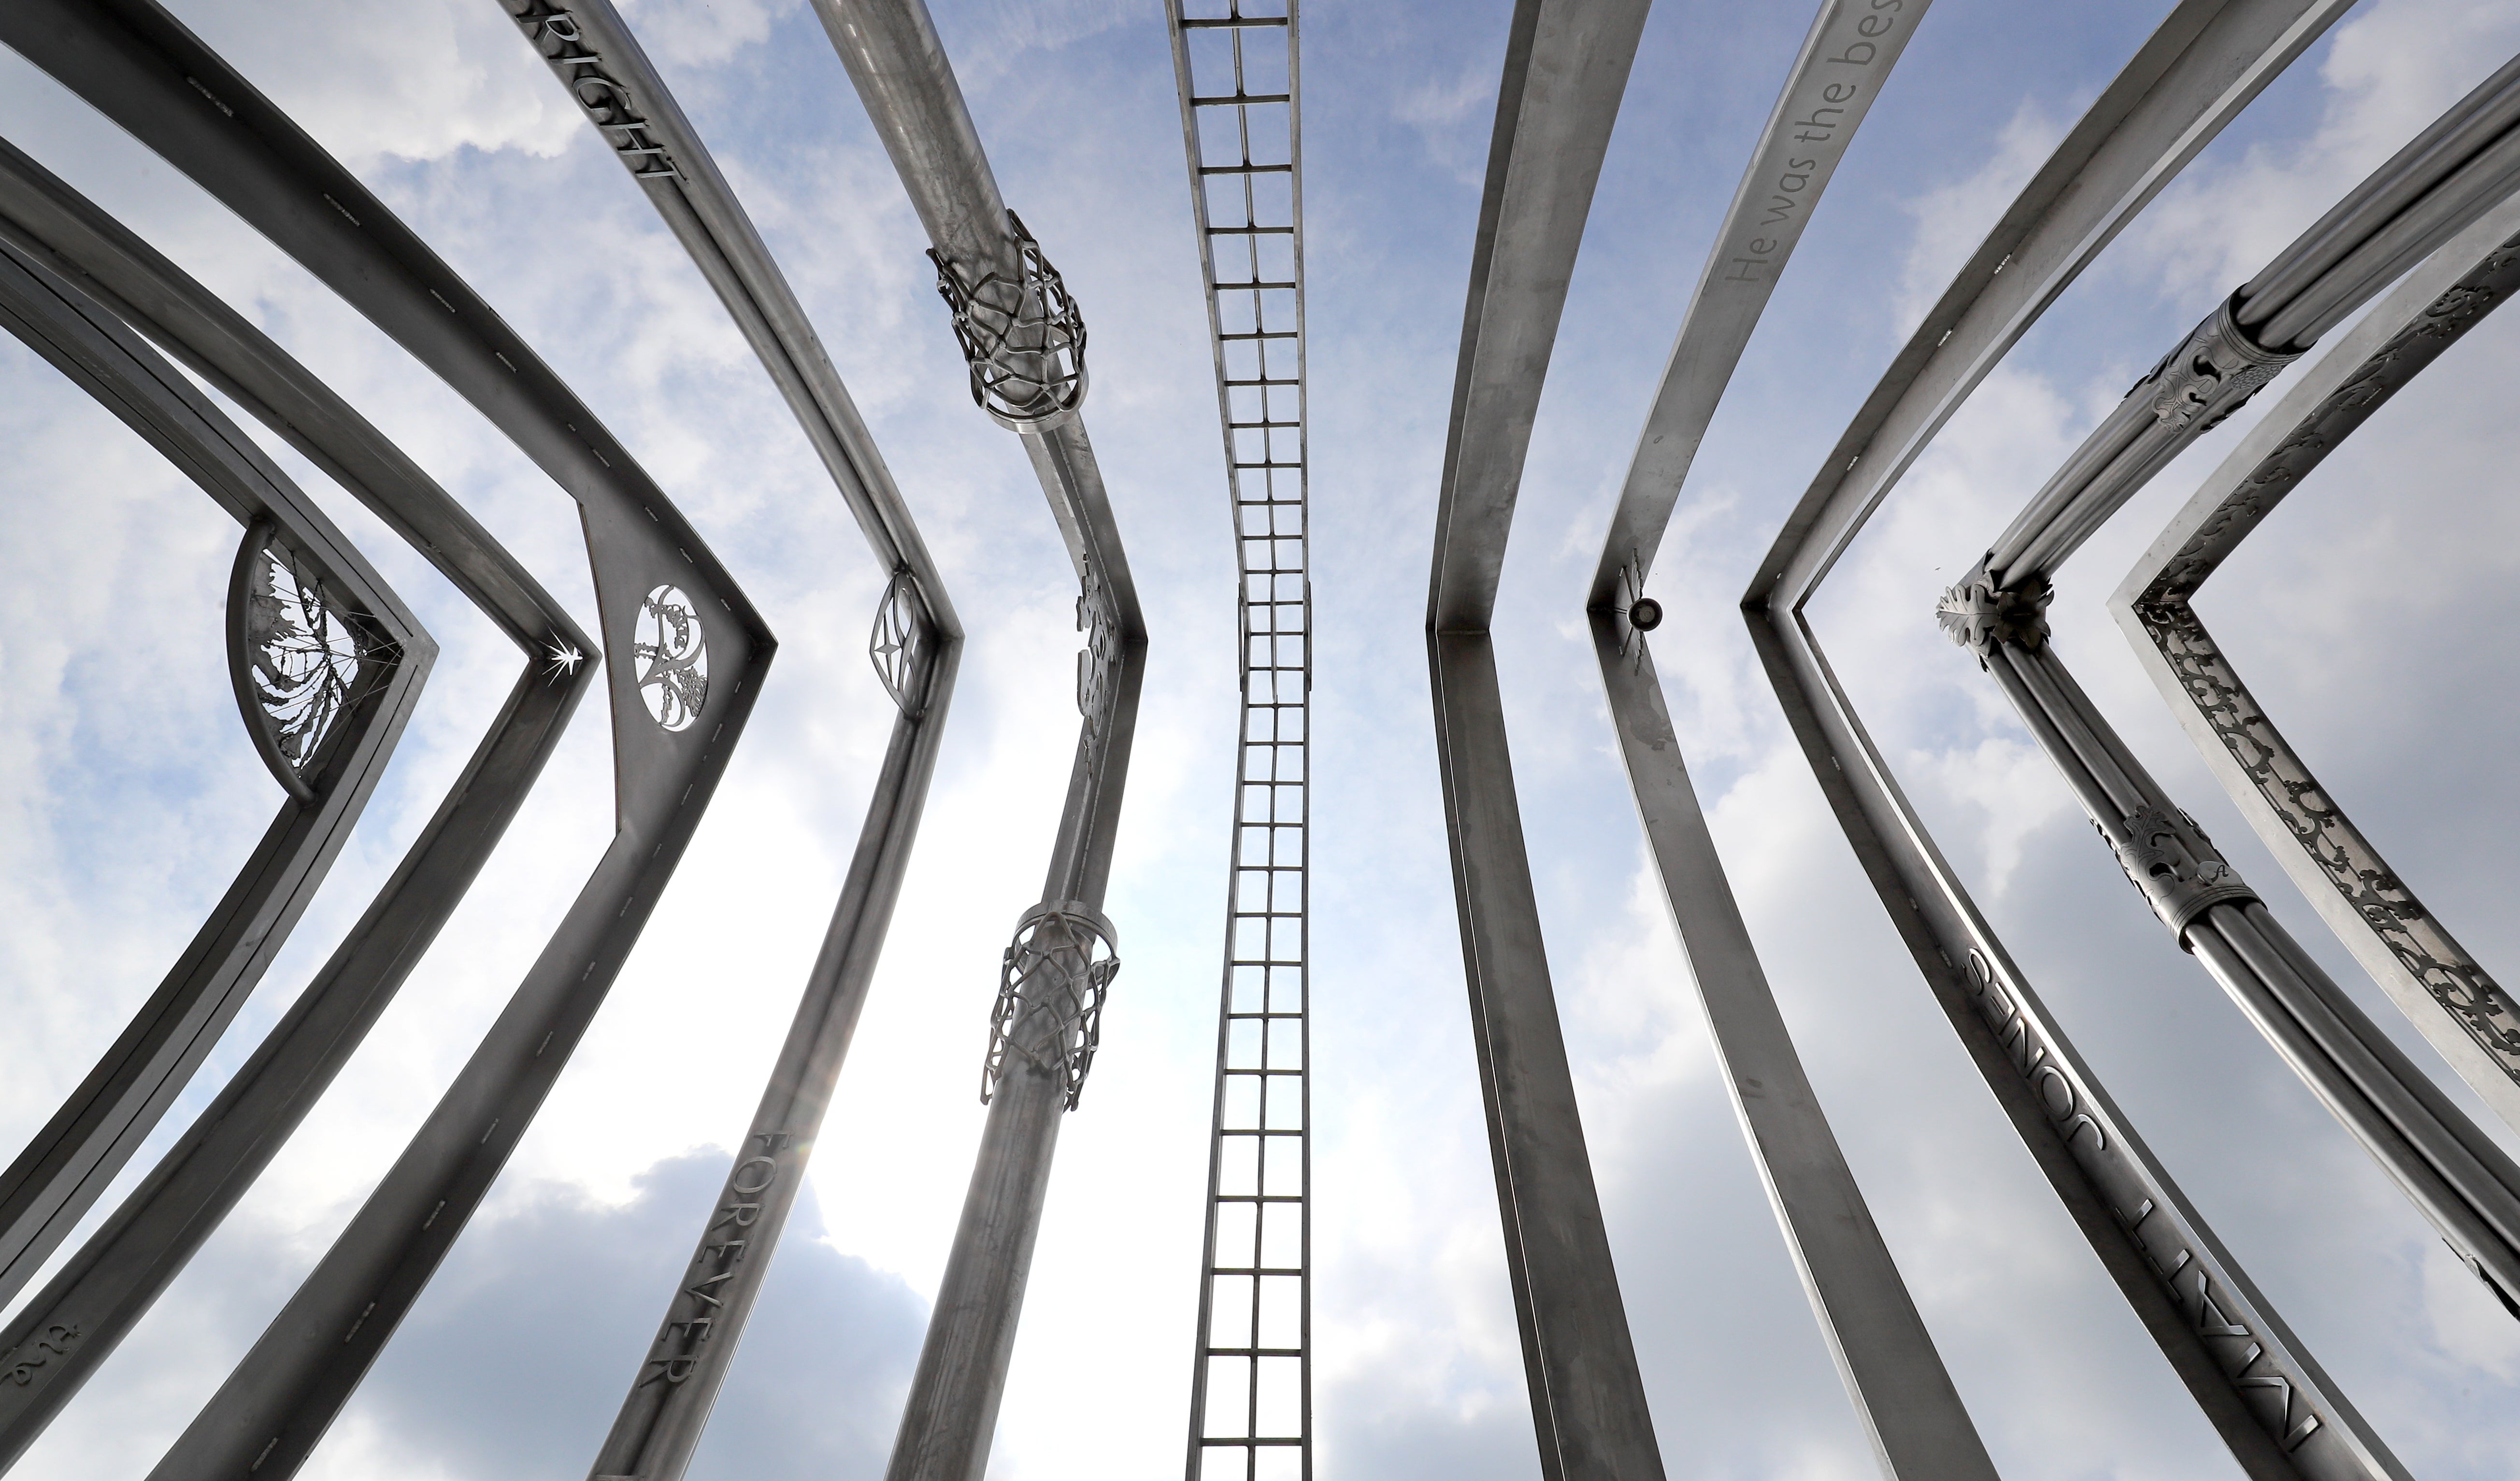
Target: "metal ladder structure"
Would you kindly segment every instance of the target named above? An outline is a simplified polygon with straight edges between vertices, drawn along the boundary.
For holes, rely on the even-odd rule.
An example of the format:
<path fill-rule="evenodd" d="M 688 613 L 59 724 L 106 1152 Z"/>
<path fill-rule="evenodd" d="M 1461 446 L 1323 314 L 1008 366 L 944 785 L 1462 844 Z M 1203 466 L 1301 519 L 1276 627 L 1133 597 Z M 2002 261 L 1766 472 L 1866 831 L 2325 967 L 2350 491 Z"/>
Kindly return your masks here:
<path fill-rule="evenodd" d="M 1309 1481 L 1312 1476 L 1308 935 L 1310 637 L 1297 0 L 1166 0 L 1214 357 L 1238 565 L 1241 707 L 1210 1163 L 1187 1460 L 1188 1481 Z"/>

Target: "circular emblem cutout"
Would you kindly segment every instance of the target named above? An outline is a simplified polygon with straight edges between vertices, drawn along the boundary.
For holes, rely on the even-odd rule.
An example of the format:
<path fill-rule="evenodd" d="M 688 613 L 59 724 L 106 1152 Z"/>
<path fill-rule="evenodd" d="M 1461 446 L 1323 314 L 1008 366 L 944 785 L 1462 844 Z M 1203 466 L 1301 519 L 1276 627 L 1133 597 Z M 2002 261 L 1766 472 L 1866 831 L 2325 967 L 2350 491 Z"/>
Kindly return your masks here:
<path fill-rule="evenodd" d="M 705 703 L 708 684 L 706 644 L 696 604 L 676 586 L 660 584 L 646 597 L 633 630 L 637 688 L 652 718 L 666 732 L 681 732 L 695 723 Z"/>

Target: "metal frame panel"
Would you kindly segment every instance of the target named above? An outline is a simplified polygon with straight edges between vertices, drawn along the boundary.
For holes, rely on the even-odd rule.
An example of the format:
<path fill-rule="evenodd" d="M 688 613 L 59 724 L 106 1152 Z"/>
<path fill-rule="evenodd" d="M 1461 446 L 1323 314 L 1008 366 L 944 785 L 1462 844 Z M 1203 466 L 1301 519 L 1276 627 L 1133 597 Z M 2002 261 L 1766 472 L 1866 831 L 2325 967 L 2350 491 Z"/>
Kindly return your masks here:
<path fill-rule="evenodd" d="M 769 249 L 636 37 L 608 0 L 501 0 L 503 8 L 632 175 L 707 279 L 770 374 L 856 517 L 880 567 L 893 575 L 879 607 L 872 657 L 899 712 L 834 915 L 757 1108 L 664 1314 L 591 1472 L 670 1481 L 684 1473 L 698 1445 L 798 1192 L 877 966 L 919 827 L 951 701 L 963 636 L 942 580 L 868 429 Z"/>
<path fill-rule="evenodd" d="M 0 1412 L 0 1453 L 21 1451 L 155 1298 L 313 1104 L 413 967 L 498 841 L 595 676 L 595 667 L 565 661 L 593 645 L 521 565 L 396 447 L 251 325 L 111 217 L 16 150 L 0 143 L 0 238 L 81 287 L 112 315 L 142 331 L 312 460 L 412 544 L 518 644 L 526 660 L 508 701 L 436 813 L 366 913 L 254 1054 L 137 1189 L 0 1338 L 15 1347 L 42 1327 L 77 1328 L 82 1351 L 42 1377 L 42 1388 Z M 100 1166 L 76 1202 L 54 1212 L 43 1250 L 61 1238 L 112 1171 Z M 169 1196 L 173 1180 L 193 1183 L 193 1195 Z M 204 1033 L 192 1053 L 205 1052 L 215 1033 Z"/>
<path fill-rule="evenodd" d="M 0 1180 L 0 1302 L 22 1289 L 127 1162 L 239 1011 L 320 885 L 369 799 L 414 709 L 437 649 L 418 620 L 331 520 L 216 407 L 105 304 L 80 288 L 78 268 L 47 253 L 14 218 L 0 217 L 0 322 L 140 435 L 238 519 L 247 532 L 231 586 L 230 656 L 248 729 L 260 715 L 243 678 L 254 639 L 232 620 L 268 538 L 277 537 L 351 604 L 357 621 L 380 629 L 388 678 L 349 696 L 301 773 L 265 740 L 256 747 L 289 792 L 257 847 L 167 977 Z M 113 1338 L 39 1298 L 0 1332 L 0 1458 L 18 1410 L 55 1405 L 74 1389 L 93 1350 Z M 48 1330 L 74 1332 L 80 1352 L 9 1362 Z M 0 142 L 0 212 L 32 163 Z"/>
<path fill-rule="evenodd" d="M 1942 626 L 1992 674 L 2085 808 L 2138 889 L 2182 946 L 2196 955 L 2270 1042 L 2516 1317 L 2520 1315 L 2520 1167 L 2441 1094 L 2286 933 L 2085 696 L 2048 640 L 2044 613 L 2056 568 L 2163 466 L 2246 400 L 2409 260 L 2441 247 L 2520 185 L 2520 57 L 2448 111 L 2227 300 L 2129 392 L 2030 502 L 1939 607 Z"/>
<path fill-rule="evenodd" d="M 2403 1475 L 2204 1224 L 2062 1035 L 1936 847 L 1836 681 L 1802 609 L 1822 580 L 1940 426 L 2081 270 L 2203 146 L 2346 9 L 2340 0 L 2187 0 L 2171 13 L 2036 173 L 1903 348 L 1845 432 L 1757 570 L 1742 604 L 1753 641 L 1822 789 L 1934 995 L 1998 1100 L 2119 1287 L 2246 1473 L 2256 1478 Z"/>

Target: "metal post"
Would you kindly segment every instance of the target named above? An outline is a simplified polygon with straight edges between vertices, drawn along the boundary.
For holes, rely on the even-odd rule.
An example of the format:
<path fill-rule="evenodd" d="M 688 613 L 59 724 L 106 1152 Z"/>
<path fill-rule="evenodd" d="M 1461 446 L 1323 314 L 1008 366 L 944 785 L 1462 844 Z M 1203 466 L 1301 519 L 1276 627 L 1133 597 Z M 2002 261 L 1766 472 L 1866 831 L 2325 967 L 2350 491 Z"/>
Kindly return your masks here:
<path fill-rule="evenodd" d="M 1531 884 L 1488 628 L 1531 430 L 1585 221 L 1647 9 L 1642 0 L 1518 0 L 1509 31 L 1470 280 L 1437 516 L 1427 624 L 1436 740 L 1474 1036 L 1542 1472 L 1547 1481 L 1658 1481 L 1664 1471 L 1626 1319 L 1564 1050 Z"/>
<path fill-rule="evenodd" d="M 1094 1048 L 1093 1014 L 1117 963 L 1110 926 L 1101 917 L 1144 671 L 1145 630 L 1131 576 L 1079 409 L 1086 387 L 1084 322 L 1063 282 L 1003 199 L 926 8 L 920 0 L 816 0 L 816 7 L 929 236 L 940 288 L 969 368 L 972 398 L 994 421 L 1019 433 L 1064 540 L 1079 586 L 1078 626 L 1087 633 L 1077 695 L 1084 721 L 1042 901 L 1019 920 L 993 1019 L 988 1121 L 887 1473 L 888 1481 L 980 1481 L 994 1434 L 1061 1114 L 1072 1109 Z M 1076 1009 L 1052 1031 L 1040 1014 L 1058 1004 Z"/>
<path fill-rule="evenodd" d="M 2520 1316 L 2520 1169 L 2433 1087 L 2300 949 L 2135 759 L 2054 656 L 2044 615 L 2055 568 L 2156 472 L 2408 264 L 2442 247 L 2520 186 L 2520 59 L 2515 59 L 2440 117 L 2228 299 L 2147 376 L 2041 489 L 1938 609 L 1943 628 L 1994 675 L 2165 925 L 2201 960 L 2270 1042 L 2514 1314 Z"/>

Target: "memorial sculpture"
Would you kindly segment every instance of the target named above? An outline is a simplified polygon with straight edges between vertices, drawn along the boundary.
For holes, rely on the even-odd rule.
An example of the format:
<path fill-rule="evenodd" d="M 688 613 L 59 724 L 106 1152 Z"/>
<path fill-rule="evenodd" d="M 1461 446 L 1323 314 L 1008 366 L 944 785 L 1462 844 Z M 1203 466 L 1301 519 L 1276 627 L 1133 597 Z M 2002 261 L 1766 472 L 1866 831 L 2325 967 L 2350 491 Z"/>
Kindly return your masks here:
<path fill-rule="evenodd" d="M 0 1180 L 0 1300 L 15 1299 L 135 1154 L 251 994 L 360 817 L 436 655 L 415 616 L 361 553 L 188 377 L 209 385 L 337 480 L 478 606 L 518 647 L 522 669 L 491 732 L 351 933 L 209 1105 L 0 1329 L 0 1469 L 22 1454 L 231 1212 L 337 1076 L 495 849 L 600 668 L 617 763 L 615 836 L 540 957 L 405 1151 L 290 1301 L 152 1473 L 158 1481 L 292 1475 L 306 1460 L 449 1252 L 585 1033 L 704 813 L 777 644 L 697 531 L 572 390 L 351 173 L 155 0 L 24 0 L 0 8 L 0 39 L 183 172 L 444 381 L 573 500 L 585 522 L 599 631 L 591 636 L 415 462 L 235 310 L 35 161 L 0 141 L 0 322 L 162 453 L 242 525 L 225 637 L 247 737 L 286 797 L 258 848 L 161 986 Z M 2280 400 L 2169 525 L 2111 609 L 2196 745 L 2336 934 L 2497 1114 L 2520 1128 L 2520 1010 L 2316 780 L 2202 624 L 2193 594 L 2294 484 L 2520 285 L 2520 60 L 2459 101 L 2202 318 L 2085 441 L 1940 603 L 1938 620 L 2000 687 L 2121 863 L 2130 884 L 2516 1319 L 2520 1318 L 2520 1169 L 2363 1015 L 2136 758 L 2064 666 L 2046 622 L 2061 563 L 2181 452 L 2263 389 Z M 2301 1481 L 2384 1481 L 2406 1472 L 2234 1260 L 2098 1082 L 1997 937 L 1912 806 L 1830 667 L 1807 608 L 1838 559 L 1966 398 L 2116 233 L 2340 17 L 2346 0 L 2181 0 L 2004 209 L 1825 460 L 1739 605 L 1817 780 L 1968 1058 L 2105 1269 L 2243 1472 Z M 1238 738 L 1185 1474 L 1192 1481 L 1313 1476 L 1311 880 L 1313 656 L 1298 0 L 1165 0 L 1238 565 Z M 1514 785 L 1492 633 L 1497 586 L 1568 284 L 1647 11 L 1646 0 L 1516 0 L 1482 199 L 1442 474 L 1425 629 L 1441 784 L 1481 1087 L 1542 1474 L 1552 1481 L 1665 1474 L 1594 1181 L 1548 965 Z M 1144 678 L 1148 633 L 1082 408 L 1090 387 L 1086 314 L 1044 247 L 1006 201 L 924 0 L 815 0 L 814 6 L 930 243 L 928 266 L 977 411 L 1016 434 L 1048 500 L 1077 586 L 1076 752 L 1040 901 L 1015 921 L 990 997 L 972 984 L 979 1099 L 989 1107 L 965 1203 L 886 1471 L 890 1481 L 980 1481 L 988 1462 L 1063 1117 L 1085 1106 L 1102 1010 L 1119 978 L 1118 927 L 1102 913 Z M 1929 0 L 1825 1 L 1785 77 L 1690 296 L 1581 606 L 1649 856 L 1714 1034 L 1717 1058 L 1810 1304 L 1884 1475 L 1991 1478 L 1997 1472 L 1820 1105 L 1740 914 L 1678 742 L 1654 661 L 1665 607 L 1652 581 L 1690 466 L 1784 268 Z M 651 1346 L 623 1364 L 626 1392 L 590 1481 L 672 1481 L 686 1473 L 789 1219 L 879 961 L 931 783 L 966 638 L 935 561 L 795 292 L 612 0 L 497 1 L 691 256 L 794 414 L 884 582 L 865 651 L 894 710 L 890 740 L 825 944 Z"/>

